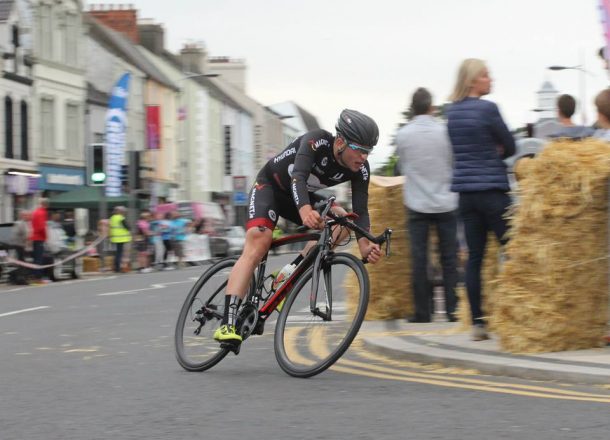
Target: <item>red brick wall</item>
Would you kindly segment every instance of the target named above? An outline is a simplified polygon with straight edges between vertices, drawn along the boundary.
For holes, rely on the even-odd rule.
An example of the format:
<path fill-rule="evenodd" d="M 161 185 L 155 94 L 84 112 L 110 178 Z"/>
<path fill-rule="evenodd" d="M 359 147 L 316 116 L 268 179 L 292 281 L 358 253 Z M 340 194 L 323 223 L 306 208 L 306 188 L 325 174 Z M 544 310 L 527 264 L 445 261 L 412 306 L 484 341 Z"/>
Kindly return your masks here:
<path fill-rule="evenodd" d="M 136 44 L 139 44 L 139 37 L 137 23 L 137 9 L 112 9 L 110 10 L 90 10 L 88 13 L 103 24 L 123 34 Z"/>

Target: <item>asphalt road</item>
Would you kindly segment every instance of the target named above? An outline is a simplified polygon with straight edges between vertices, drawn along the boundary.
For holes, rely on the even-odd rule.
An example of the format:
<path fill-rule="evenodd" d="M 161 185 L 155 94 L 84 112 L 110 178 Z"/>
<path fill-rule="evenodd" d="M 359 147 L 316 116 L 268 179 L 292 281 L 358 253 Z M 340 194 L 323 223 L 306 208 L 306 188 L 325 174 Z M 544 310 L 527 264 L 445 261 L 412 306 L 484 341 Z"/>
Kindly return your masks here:
<path fill-rule="evenodd" d="M 482 376 L 469 372 L 403 362 L 365 351 L 358 341 L 334 368 L 312 379 L 293 379 L 280 370 L 273 353 L 273 325 L 268 326 L 265 335 L 248 339 L 239 356 L 230 355 L 208 373 L 189 373 L 181 369 L 174 357 L 173 334 L 176 316 L 190 286 L 203 268 L 191 268 L 179 271 L 99 277 L 73 282 L 66 281 L 39 287 L 0 287 L 0 440 L 71 439 L 399 439 L 608 439 L 610 430 L 610 389 Z M 288 257 L 272 257 L 272 263 L 280 268 Z"/>

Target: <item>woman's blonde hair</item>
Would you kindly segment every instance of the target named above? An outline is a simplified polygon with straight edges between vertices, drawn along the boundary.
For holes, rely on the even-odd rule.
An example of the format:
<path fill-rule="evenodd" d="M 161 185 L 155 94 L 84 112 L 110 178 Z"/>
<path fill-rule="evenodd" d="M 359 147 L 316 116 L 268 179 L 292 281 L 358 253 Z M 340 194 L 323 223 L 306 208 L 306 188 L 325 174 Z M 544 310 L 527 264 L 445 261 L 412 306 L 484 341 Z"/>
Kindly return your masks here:
<path fill-rule="evenodd" d="M 453 102 L 460 101 L 468 96 L 472 87 L 472 83 L 476 78 L 486 67 L 484 61 L 479 59 L 472 58 L 463 60 L 460 66 L 453 92 L 448 99 Z"/>

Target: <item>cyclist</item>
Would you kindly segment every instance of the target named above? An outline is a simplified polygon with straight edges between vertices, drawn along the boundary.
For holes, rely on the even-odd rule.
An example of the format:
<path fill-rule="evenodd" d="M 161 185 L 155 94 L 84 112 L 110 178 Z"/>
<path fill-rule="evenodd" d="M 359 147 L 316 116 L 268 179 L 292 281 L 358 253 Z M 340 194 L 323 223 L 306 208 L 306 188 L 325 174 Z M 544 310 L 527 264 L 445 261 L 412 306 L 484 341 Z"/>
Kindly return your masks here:
<path fill-rule="evenodd" d="M 280 216 L 297 224 L 320 230 L 325 226 L 320 214 L 311 206 L 324 198 L 313 192 L 348 181 L 351 182 L 353 211 L 358 217 L 355 222 L 368 231 L 370 224 L 368 209 L 368 188 L 370 176 L 370 168 L 367 159 L 377 142 L 379 133 L 378 127 L 373 119 L 357 111 L 346 109 L 341 112 L 336 125 L 336 136 L 322 129 L 310 131 L 296 139 L 280 153 L 268 161 L 259 173 L 249 195 L 249 205 L 246 240 L 243 252 L 231 271 L 228 281 L 224 315 L 221 325 L 214 334 L 214 338 L 224 344 L 240 345 L 242 339 L 235 329 L 238 308 L 245 295 L 251 275 L 269 249 L 272 241 L 272 232 Z M 381 257 L 380 246 L 361 236 L 357 236 L 359 250 L 369 263 L 377 263 Z M 292 264 L 298 264 L 311 247 L 306 247 Z M 333 212 L 339 215 L 346 214 L 342 208 L 334 205 Z"/>

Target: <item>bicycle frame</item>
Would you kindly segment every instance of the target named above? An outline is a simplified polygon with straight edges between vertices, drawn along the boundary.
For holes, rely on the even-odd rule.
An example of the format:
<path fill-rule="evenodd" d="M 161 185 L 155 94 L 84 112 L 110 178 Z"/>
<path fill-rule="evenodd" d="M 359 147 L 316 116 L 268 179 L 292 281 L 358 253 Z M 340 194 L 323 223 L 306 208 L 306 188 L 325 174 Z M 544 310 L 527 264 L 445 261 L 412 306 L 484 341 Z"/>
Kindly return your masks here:
<path fill-rule="evenodd" d="M 273 241 L 270 250 L 287 244 L 308 241 L 318 241 L 315 246 L 299 264 L 291 275 L 265 302 L 259 310 L 259 303 L 262 298 L 262 293 L 265 289 L 264 284 L 266 278 L 265 274 L 268 252 L 259 263 L 255 284 L 255 288 L 246 299 L 246 303 L 252 304 L 258 311 L 257 320 L 264 323 L 267 319 L 291 290 L 296 280 L 308 269 L 313 265 L 312 286 L 310 296 L 310 312 L 326 321 L 332 320 L 332 292 L 328 298 L 328 305 L 325 311 L 321 311 L 316 305 L 320 275 L 320 267 L 324 260 L 333 252 L 332 248 L 333 230 L 336 225 L 346 227 L 351 230 L 359 233 L 375 243 L 387 243 L 386 252 L 388 256 L 390 252 L 389 242 L 393 230 L 387 229 L 380 236 L 375 237 L 351 221 L 350 216 L 340 217 L 333 215 L 330 211 L 334 197 L 325 201 L 325 207 L 321 214 L 322 218 L 331 218 L 326 220 L 324 230 L 320 233 L 297 234 L 281 238 Z M 330 275 L 326 272 L 325 277 Z"/>

